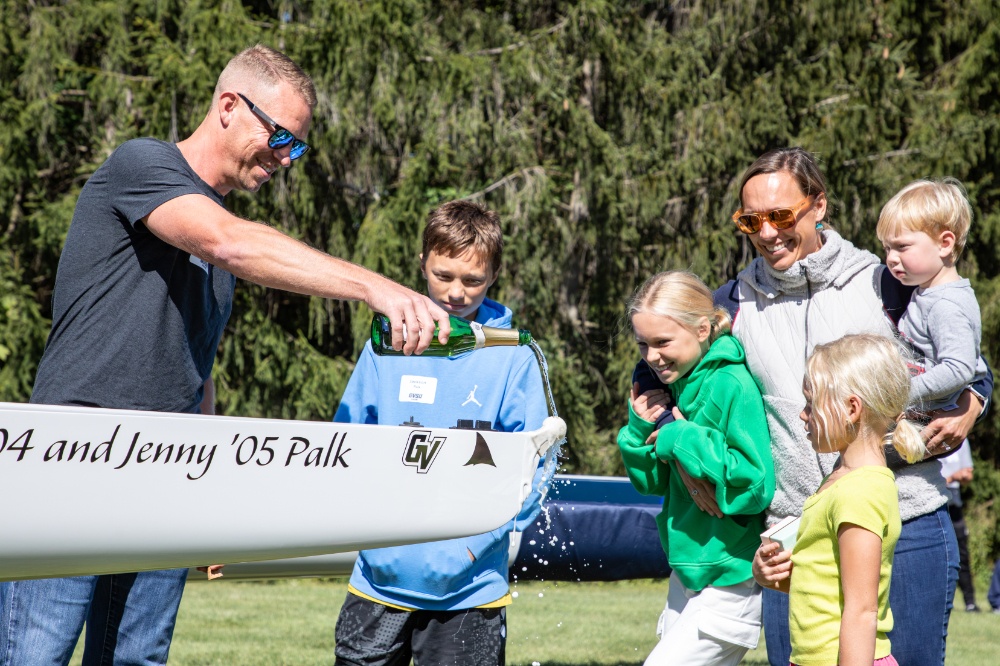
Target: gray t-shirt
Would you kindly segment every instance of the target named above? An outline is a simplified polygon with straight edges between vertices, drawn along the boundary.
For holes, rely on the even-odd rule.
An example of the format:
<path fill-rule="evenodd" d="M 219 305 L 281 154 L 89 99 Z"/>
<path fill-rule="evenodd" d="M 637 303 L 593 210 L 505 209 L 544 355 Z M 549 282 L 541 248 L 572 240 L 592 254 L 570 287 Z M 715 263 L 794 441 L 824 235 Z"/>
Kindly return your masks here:
<path fill-rule="evenodd" d="M 203 393 L 203 384 L 210 376 L 218 344 L 231 311 L 235 277 L 155 237 L 140 220 L 162 204 L 184 194 L 205 195 L 222 207 L 223 198 L 192 170 L 175 144 L 147 138 L 131 140 L 118 147 L 82 188 L 58 267 L 53 298 L 53 326 L 38 370 L 31 403 L 93 406 L 171 412 L 197 412 Z"/>
<path fill-rule="evenodd" d="M 925 289 L 916 289 L 899 323 L 899 330 L 904 339 L 923 357 L 910 367 L 915 376 L 911 383 L 910 404 L 924 411 L 953 408 L 961 392 L 972 383 L 986 376 L 986 365 L 980 355 L 981 331 L 980 309 L 968 279 L 962 279 Z"/>

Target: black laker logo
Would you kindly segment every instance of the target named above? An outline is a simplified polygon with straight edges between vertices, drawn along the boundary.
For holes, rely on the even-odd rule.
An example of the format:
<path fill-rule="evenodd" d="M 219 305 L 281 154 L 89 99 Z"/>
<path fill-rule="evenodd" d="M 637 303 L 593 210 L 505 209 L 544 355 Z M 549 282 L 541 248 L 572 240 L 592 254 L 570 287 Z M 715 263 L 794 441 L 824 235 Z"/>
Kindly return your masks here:
<path fill-rule="evenodd" d="M 469 460 L 464 466 L 484 464 L 496 467 L 495 463 L 488 445 L 484 437 L 478 431 L 476 434 L 476 444 L 472 455 Z"/>
<path fill-rule="evenodd" d="M 480 432 L 477 432 L 475 448 L 469 460 L 464 466 L 477 465 L 484 464 L 496 467 L 492 454 L 486 440 Z M 469 429 L 479 431 L 494 431 L 491 422 L 482 420 L 459 419 L 454 429 Z"/>

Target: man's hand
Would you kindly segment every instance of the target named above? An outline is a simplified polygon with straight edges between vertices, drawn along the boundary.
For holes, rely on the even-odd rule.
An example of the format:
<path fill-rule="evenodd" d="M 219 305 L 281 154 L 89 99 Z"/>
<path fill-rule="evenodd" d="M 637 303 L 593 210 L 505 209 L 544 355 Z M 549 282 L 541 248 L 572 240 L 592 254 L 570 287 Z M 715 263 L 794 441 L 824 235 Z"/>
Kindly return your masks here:
<path fill-rule="evenodd" d="M 438 339 L 442 344 L 446 343 L 451 332 L 449 315 L 429 298 L 387 279 L 383 279 L 376 284 L 372 284 L 365 301 L 373 311 L 382 313 L 389 317 L 391 324 L 393 349 L 402 349 L 405 355 L 419 354 L 426 350 L 431 343 L 436 324 L 439 330 Z M 403 331 L 405 327 L 406 332 L 405 343 Z"/>
<path fill-rule="evenodd" d="M 956 450 L 964 442 L 975 423 L 981 412 L 982 406 L 977 397 L 969 390 L 964 390 L 958 400 L 958 408 L 950 411 L 931 411 L 932 421 L 921 431 L 926 443 L 928 456 L 936 456 Z"/>

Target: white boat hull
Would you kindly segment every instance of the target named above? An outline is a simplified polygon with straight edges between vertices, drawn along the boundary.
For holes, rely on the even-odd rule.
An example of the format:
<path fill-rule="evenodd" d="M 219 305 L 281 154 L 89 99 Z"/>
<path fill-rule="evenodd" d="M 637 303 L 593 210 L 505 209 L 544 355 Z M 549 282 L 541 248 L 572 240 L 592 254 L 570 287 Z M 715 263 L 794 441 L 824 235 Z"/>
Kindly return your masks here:
<path fill-rule="evenodd" d="M 493 530 L 514 517 L 527 493 L 540 456 L 565 435 L 565 423 L 551 417 L 538 432 L 504 433 L 439 428 L 375 426 L 0 403 L 0 495 L 6 508 L 0 512 L 0 580 L 96 574 L 303 557 L 471 535 Z"/>

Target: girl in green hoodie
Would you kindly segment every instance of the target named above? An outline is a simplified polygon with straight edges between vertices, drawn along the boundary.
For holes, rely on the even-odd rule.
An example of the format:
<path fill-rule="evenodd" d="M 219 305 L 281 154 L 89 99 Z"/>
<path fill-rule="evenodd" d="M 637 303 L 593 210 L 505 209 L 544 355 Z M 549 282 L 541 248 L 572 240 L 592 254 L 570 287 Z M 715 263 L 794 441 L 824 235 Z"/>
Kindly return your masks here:
<path fill-rule="evenodd" d="M 775 482 L 769 435 L 760 391 L 746 368 L 743 347 L 729 333 L 730 320 L 727 311 L 715 308 L 708 288 L 692 273 L 668 270 L 647 280 L 629 302 L 627 311 L 641 355 L 658 382 L 652 389 L 643 391 L 634 383 L 629 402 L 629 422 L 619 433 L 618 442 L 629 478 L 640 493 L 664 496 L 663 509 L 657 520 L 661 541 L 672 570 L 667 601 L 657 629 L 661 639 L 645 662 L 647 666 L 739 663 L 746 651 L 757 646 L 761 623 L 760 589 L 752 579 L 751 564 L 764 527 L 763 513 L 773 497 Z M 706 481 L 714 487 L 720 515 L 704 512 L 698 505 L 697 489 L 689 493 L 680 475 Z M 656 422 L 671 408 L 676 419 L 656 430 Z"/>

